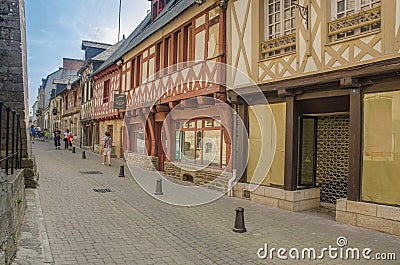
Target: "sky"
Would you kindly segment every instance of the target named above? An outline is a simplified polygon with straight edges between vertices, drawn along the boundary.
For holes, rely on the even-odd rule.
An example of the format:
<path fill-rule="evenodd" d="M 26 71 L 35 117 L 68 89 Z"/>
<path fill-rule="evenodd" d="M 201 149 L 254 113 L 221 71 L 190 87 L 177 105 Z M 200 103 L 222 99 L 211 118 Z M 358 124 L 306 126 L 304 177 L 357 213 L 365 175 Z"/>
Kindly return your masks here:
<path fill-rule="evenodd" d="M 32 105 L 36 101 L 38 89 L 41 83 L 41 79 L 62 67 L 62 58 L 68 58 L 83 59 L 84 53 L 81 49 L 82 40 L 86 40 L 114 44 L 118 41 L 118 18 L 119 0 L 25 0 L 25 9 L 27 32 L 28 74 L 29 100 L 30 112 L 32 111 Z M 121 17 L 121 39 L 123 33 L 127 37 L 146 15 L 150 5 L 148 0 L 122 0 Z"/>

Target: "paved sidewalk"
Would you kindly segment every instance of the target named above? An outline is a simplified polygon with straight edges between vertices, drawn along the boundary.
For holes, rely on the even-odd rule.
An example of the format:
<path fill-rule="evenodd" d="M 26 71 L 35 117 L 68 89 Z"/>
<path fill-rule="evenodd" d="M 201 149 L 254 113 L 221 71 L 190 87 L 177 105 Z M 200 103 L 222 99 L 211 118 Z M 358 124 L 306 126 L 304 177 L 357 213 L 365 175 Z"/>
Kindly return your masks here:
<path fill-rule="evenodd" d="M 126 169 L 126 178 L 118 178 L 119 167 L 124 161 L 113 159 L 112 167 L 101 166 L 101 156 L 86 152 L 86 160 L 81 159 L 81 151 L 77 150 L 76 154 L 62 150 L 55 150 L 50 143 L 35 143 L 33 150 L 37 160 L 40 179 L 38 188 L 46 231 L 42 231 L 38 228 L 41 221 L 36 220 L 37 228 L 34 224 L 35 219 L 40 219 L 40 210 L 34 211 L 36 214 L 27 214 L 27 221 L 23 231 L 41 236 L 32 236 L 31 250 L 26 242 L 27 251 L 33 250 L 31 262 L 23 250 L 17 253 L 18 264 L 38 264 L 38 260 L 51 264 L 52 257 L 54 264 L 400 264 L 400 238 L 370 230 L 336 223 L 331 216 L 312 211 L 295 213 L 260 205 L 253 202 L 225 196 L 218 200 L 203 206 L 193 207 L 181 207 L 168 205 L 155 199 L 140 188 Z M 275 251 L 274 259 L 259 259 L 256 251 L 267 243 L 269 248 L 314 248 L 318 251 L 325 247 L 337 247 L 336 241 L 339 236 L 346 236 L 348 243 L 347 247 L 371 248 L 374 252 L 392 252 L 397 254 L 397 261 L 376 261 L 329 259 L 327 252 L 324 260 L 279 260 Z M 240 235 L 231 231 L 234 224 L 235 210 L 238 206 L 245 208 L 247 232 Z M 50 248 L 41 253 L 46 244 L 40 244 L 48 236 Z M 92 189 L 109 189 L 113 192 L 97 193 Z M 152 174 L 136 168 L 134 174 Z M 33 206 L 31 202 L 28 206 L 28 213 Z M 27 260 L 20 261 L 25 256 Z"/>

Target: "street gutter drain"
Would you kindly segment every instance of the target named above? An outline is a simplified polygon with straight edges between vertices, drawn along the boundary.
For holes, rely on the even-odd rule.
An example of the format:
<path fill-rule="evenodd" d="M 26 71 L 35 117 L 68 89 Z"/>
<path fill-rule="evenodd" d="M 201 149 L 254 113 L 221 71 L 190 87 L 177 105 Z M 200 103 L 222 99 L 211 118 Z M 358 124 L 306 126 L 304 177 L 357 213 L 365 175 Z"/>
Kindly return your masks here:
<path fill-rule="evenodd" d="M 93 189 L 95 192 L 102 193 L 112 192 L 113 191 L 108 188 L 103 188 L 101 189 Z"/>
<path fill-rule="evenodd" d="M 95 174 L 104 174 L 102 172 L 98 171 L 78 171 L 82 174 L 90 174 L 88 175 Z"/>

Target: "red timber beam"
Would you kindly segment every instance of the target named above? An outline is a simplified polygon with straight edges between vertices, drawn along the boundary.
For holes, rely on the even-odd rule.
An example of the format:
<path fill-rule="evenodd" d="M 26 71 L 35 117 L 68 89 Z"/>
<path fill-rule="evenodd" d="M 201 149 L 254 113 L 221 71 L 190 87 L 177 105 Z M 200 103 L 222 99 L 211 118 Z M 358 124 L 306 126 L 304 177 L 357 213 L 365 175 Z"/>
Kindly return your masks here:
<path fill-rule="evenodd" d="M 147 126 L 143 127 L 149 130 L 148 131 L 150 137 L 146 137 L 146 147 L 149 155 L 152 156 L 157 156 L 156 143 L 155 121 L 154 118 L 155 109 L 153 108 L 149 110 L 148 108 L 142 108 L 144 115 L 149 114 L 147 115 L 149 116 L 145 117 Z"/>

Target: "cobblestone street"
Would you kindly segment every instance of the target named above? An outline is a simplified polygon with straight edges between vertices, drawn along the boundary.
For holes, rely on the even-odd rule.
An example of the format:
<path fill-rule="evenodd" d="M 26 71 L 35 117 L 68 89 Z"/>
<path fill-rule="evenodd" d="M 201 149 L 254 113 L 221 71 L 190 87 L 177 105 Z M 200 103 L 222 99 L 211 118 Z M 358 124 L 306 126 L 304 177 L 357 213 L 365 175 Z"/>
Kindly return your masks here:
<path fill-rule="evenodd" d="M 37 257 L 27 250 L 18 252 L 15 264 L 39 264 L 39 259 L 48 264 L 231 264 L 400 264 L 400 238 L 366 229 L 336 223 L 331 216 L 313 211 L 295 213 L 260 205 L 252 202 L 225 196 L 214 202 L 198 207 L 177 207 L 160 202 L 147 194 L 136 184 L 132 176 L 125 170 L 126 178 L 118 178 L 119 167 L 124 161 L 113 159 L 111 167 L 101 166 L 101 156 L 86 152 L 86 160 L 81 159 L 81 152 L 78 148 L 76 154 L 62 150 L 55 150 L 50 143 L 38 142 L 33 147 L 40 175 L 38 194 L 40 198 L 40 204 L 36 205 L 28 199 L 28 208 L 21 243 L 29 239 L 23 236 L 31 233 L 32 240 L 39 238 L 44 251 Z M 318 250 L 331 246 L 337 247 L 336 241 L 339 236 L 345 236 L 348 241 L 347 247 L 371 248 L 374 252 L 392 252 L 397 254 L 397 261 L 378 261 L 330 259 L 327 253 L 325 259 L 317 261 L 303 260 L 279 260 L 275 251 L 273 259 L 259 259 L 256 251 L 267 243 L 269 248 L 314 248 Z M 240 234 L 232 232 L 236 206 L 245 208 L 246 233 Z M 99 193 L 93 189 L 107 189 L 113 192 Z M 36 196 L 34 192 L 27 190 L 27 196 Z M 33 214 L 30 207 L 38 207 Z M 40 252 L 34 243 L 33 250 Z M 89 170 L 99 174 L 87 174 Z M 38 227 L 32 226 L 37 221 Z"/>

